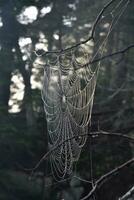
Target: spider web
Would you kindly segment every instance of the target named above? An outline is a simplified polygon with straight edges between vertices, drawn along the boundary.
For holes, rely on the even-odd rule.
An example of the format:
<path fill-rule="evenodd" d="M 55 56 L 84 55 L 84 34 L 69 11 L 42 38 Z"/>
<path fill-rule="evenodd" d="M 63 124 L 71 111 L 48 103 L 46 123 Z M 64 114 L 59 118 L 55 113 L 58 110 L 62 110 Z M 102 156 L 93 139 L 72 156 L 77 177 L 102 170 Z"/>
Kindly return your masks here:
<path fill-rule="evenodd" d="M 104 53 L 108 38 L 114 27 L 126 8 L 129 2 L 130 1 L 122 0 L 120 1 L 112 1 L 114 2 L 103 15 L 98 22 L 97 27 L 95 31 L 94 41 L 88 40 L 85 44 L 81 44 L 68 49 L 68 50 L 57 52 L 58 53 L 51 52 L 45 55 L 44 77 L 42 91 L 42 97 L 44 104 L 44 108 L 46 116 L 48 133 L 49 137 L 49 150 L 51 150 L 54 146 L 58 146 L 50 155 L 50 161 L 51 165 L 52 173 L 55 179 L 58 180 L 64 179 L 68 177 L 72 174 L 74 162 L 78 161 L 79 159 L 82 148 L 86 142 L 91 120 L 91 116 L 93 104 L 94 96 L 98 73 L 100 66 L 100 62 L 93 64 L 94 60 L 102 57 Z M 102 38 L 97 34 L 99 31 L 99 27 L 108 20 L 109 27 Z M 91 42 L 93 42 L 93 47 L 91 46 Z M 61 142 L 61 145 L 57 145 Z"/>
<path fill-rule="evenodd" d="M 80 155 L 81 149 L 84 145 L 87 137 L 86 134 L 88 130 L 88 125 L 90 121 L 91 117 L 91 113 L 93 104 L 93 100 L 96 82 L 97 73 L 91 69 L 89 63 L 82 70 L 81 68 L 83 65 L 83 58 L 85 62 L 85 60 L 88 56 L 84 54 L 80 59 L 80 56 L 78 60 L 75 54 L 76 49 L 73 49 L 70 56 L 65 53 L 61 55 L 56 55 L 56 62 L 50 62 L 45 66 L 43 87 L 42 94 L 46 116 L 49 136 L 49 147 L 50 149 L 55 145 L 62 141 L 69 140 L 55 150 L 50 156 L 51 164 L 52 169 L 57 178 L 64 178 L 67 174 L 71 174 L 72 170 L 73 162 L 78 160 Z M 53 63 L 55 67 L 51 67 Z M 85 136 L 81 136 L 83 133 Z"/>

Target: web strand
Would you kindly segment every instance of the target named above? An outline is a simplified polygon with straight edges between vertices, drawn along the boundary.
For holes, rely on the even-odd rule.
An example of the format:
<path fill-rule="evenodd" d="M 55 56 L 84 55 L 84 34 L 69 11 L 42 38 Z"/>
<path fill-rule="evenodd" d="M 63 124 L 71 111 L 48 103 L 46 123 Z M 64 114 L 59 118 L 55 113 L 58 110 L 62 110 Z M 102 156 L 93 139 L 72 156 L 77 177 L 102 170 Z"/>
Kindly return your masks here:
<path fill-rule="evenodd" d="M 91 120 L 91 116 L 96 85 L 97 79 L 98 74 L 101 63 L 97 62 L 94 67 L 93 65 L 89 63 L 94 61 L 98 55 L 103 56 L 106 45 L 110 34 L 125 10 L 129 2 L 122 0 L 113 7 L 110 13 L 111 13 L 112 19 L 107 32 L 104 38 L 100 43 L 98 49 L 94 52 L 92 56 L 88 54 L 89 47 L 87 50 L 84 45 L 86 42 L 80 44 L 61 52 L 56 53 L 52 52 L 53 56 L 51 58 L 51 52 L 44 68 L 44 78 L 42 91 L 41 95 L 44 103 L 44 108 L 46 115 L 48 131 L 49 139 L 49 148 L 50 150 L 56 145 L 61 142 L 63 142 L 63 144 L 53 151 L 50 155 L 50 161 L 51 165 L 52 173 L 57 181 L 68 178 L 72 174 L 73 168 L 73 163 L 79 160 L 80 154 L 83 147 L 85 143 L 87 138 L 86 134 Z M 96 25 L 100 19 L 100 15 L 98 16 L 92 30 L 92 34 L 95 31 Z M 85 135 L 85 137 L 80 137 L 81 134 Z M 93 37 L 93 34 L 90 39 L 90 41 Z M 70 141 L 69 138 L 74 138 Z M 94 46 L 96 45 L 94 40 Z"/>

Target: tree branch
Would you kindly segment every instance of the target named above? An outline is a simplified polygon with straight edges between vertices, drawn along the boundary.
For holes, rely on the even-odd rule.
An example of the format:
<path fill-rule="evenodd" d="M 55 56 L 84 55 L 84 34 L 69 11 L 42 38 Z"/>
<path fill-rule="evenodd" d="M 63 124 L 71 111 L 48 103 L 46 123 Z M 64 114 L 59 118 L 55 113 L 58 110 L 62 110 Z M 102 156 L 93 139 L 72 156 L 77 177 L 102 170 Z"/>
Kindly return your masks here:
<path fill-rule="evenodd" d="M 114 57 L 113 56 L 122 54 L 122 55 L 126 53 L 126 52 L 132 48 L 134 48 L 134 44 L 132 44 L 123 49 L 110 54 L 104 56 L 89 62 L 87 64 L 83 65 L 83 67 L 89 64 L 95 63 L 103 60 L 110 57 Z"/>
<path fill-rule="evenodd" d="M 93 197 L 92 196 L 100 185 L 101 184 L 102 184 L 115 174 L 118 172 L 119 172 L 124 169 L 124 168 L 130 166 L 133 162 L 134 164 L 134 158 L 131 159 L 119 166 L 109 172 L 102 176 L 96 181 L 94 186 L 90 192 L 84 197 L 80 200 L 85 200 L 91 198 L 89 197 Z"/>
<path fill-rule="evenodd" d="M 128 51 L 133 48 L 134 48 L 134 44 L 132 44 L 130 45 L 125 48 L 115 52 L 101 57 L 88 62 L 82 66 L 80 67 L 83 68 L 90 64 L 96 63 L 100 61 L 105 60 L 105 59 L 113 57 L 117 55 L 123 55 Z M 44 64 L 38 63 L 36 64 L 43 66 L 44 69 Z M 36 52 L 36 55 L 40 57 L 41 56 L 43 55 L 38 55 Z M 77 72 L 77 69 L 76 70 Z"/>
<path fill-rule="evenodd" d="M 103 9 L 102 9 L 96 18 L 96 19 L 93 24 L 91 31 L 91 35 L 85 40 L 75 44 L 75 45 L 72 46 L 68 48 L 63 49 L 56 51 L 45 51 L 44 53 L 40 54 L 39 54 L 35 51 L 33 52 L 37 55 L 36 56 L 40 57 L 44 55 L 46 55 L 52 53 L 60 54 L 71 50 L 79 46 L 80 45 L 84 44 L 91 40 L 94 40 L 94 35 L 96 28 L 96 27 L 100 20 L 103 15 L 103 14 L 108 7 L 117 0 L 111 0 L 105 5 L 104 5 Z"/>
<path fill-rule="evenodd" d="M 127 200 L 134 195 L 134 185 L 127 193 L 120 198 L 118 199 L 121 200 Z"/>
<path fill-rule="evenodd" d="M 48 158 L 51 154 L 53 152 L 59 147 L 65 143 L 75 138 L 76 140 L 79 137 L 83 137 L 87 136 L 91 137 L 95 138 L 93 137 L 106 136 L 114 136 L 126 139 L 127 140 L 132 143 L 134 143 L 134 138 L 131 137 L 120 133 L 113 133 L 102 131 L 96 131 L 98 132 L 94 132 L 78 135 L 80 136 L 74 136 L 59 143 L 57 143 L 41 158 L 34 168 L 30 169 L 26 169 L 26 170 L 31 171 L 31 176 L 35 170 L 39 167 L 42 162 Z"/>

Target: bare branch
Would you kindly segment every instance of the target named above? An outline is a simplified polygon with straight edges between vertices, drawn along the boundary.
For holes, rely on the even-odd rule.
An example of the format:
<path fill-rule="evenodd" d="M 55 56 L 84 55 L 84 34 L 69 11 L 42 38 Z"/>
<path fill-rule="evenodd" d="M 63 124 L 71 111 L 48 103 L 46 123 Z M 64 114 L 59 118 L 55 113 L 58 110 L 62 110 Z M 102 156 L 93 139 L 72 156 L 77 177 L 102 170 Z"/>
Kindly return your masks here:
<path fill-rule="evenodd" d="M 123 55 L 132 48 L 134 48 L 134 44 L 132 44 L 123 49 L 110 54 L 104 56 L 94 60 L 84 65 L 83 67 L 87 65 L 88 64 L 90 64 L 98 62 L 108 58 L 112 57 L 116 55 L 121 55 L 122 54 Z"/>
<path fill-rule="evenodd" d="M 53 151 L 54 151 L 59 147 L 65 143 L 75 138 L 76 140 L 79 137 L 83 137 L 87 136 L 91 137 L 95 138 L 93 137 L 106 136 L 114 136 L 118 137 L 123 138 L 131 142 L 132 143 L 134 143 L 134 138 L 131 137 L 120 133 L 113 133 L 102 131 L 97 131 L 99 132 L 94 132 L 78 135 L 80 136 L 74 136 L 70 138 L 63 141 L 64 142 L 56 143 L 54 147 L 53 145 L 53 148 L 50 149 L 39 161 L 34 168 L 30 169 L 26 169 L 29 171 L 32 171 L 32 175 L 34 171 L 39 167 L 41 163 L 49 157 Z"/>
<path fill-rule="evenodd" d="M 54 53 L 59 54 L 63 53 L 67 51 L 69 51 L 79 46 L 80 45 L 84 44 L 91 40 L 94 40 L 94 35 L 96 28 L 96 27 L 100 20 L 103 15 L 103 14 L 108 7 L 117 0 L 112 0 L 110 1 L 105 5 L 96 18 L 96 19 L 93 24 L 91 31 L 91 35 L 85 40 L 75 44 L 75 45 L 72 46 L 68 48 L 63 49 L 56 51 L 46 51 L 42 54 L 38 54 L 35 50 L 34 53 L 37 54 L 35 55 L 39 57 L 45 55 L 46 55 L 50 53 Z"/>
<path fill-rule="evenodd" d="M 122 170 L 126 167 L 130 166 L 133 162 L 134 164 L 134 158 L 131 159 L 119 166 L 109 172 L 102 176 L 96 181 L 94 186 L 90 192 L 84 197 L 80 200 L 85 200 L 91 198 L 89 197 L 93 197 L 92 196 L 100 185 L 101 185 L 111 177 Z"/>
<path fill-rule="evenodd" d="M 120 198 L 118 199 L 121 200 L 127 200 L 133 196 L 134 198 L 134 185 L 127 193 Z"/>
<path fill-rule="evenodd" d="M 101 57 L 88 62 L 81 67 L 83 68 L 90 64 L 96 63 L 100 61 L 105 60 L 105 59 L 113 57 L 117 55 L 123 55 L 131 49 L 134 48 L 134 44 L 132 44 L 130 45 L 125 48 L 115 52 Z M 39 65 L 44 66 L 44 64 L 42 64 L 36 63 Z M 39 56 L 38 54 L 37 56 Z"/>

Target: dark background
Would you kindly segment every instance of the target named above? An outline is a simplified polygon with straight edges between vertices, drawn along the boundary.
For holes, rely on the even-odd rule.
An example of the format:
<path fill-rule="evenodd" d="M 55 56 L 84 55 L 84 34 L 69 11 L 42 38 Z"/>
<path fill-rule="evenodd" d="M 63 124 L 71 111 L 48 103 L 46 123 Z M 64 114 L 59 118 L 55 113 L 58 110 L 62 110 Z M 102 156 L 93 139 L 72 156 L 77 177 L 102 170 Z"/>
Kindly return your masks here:
<path fill-rule="evenodd" d="M 42 65 L 38 64 L 44 62 L 34 54 L 34 50 L 43 46 L 45 50 L 51 50 L 63 48 L 70 46 L 88 37 L 93 23 L 99 11 L 105 6 L 106 0 L 8 0 L 0 0 L 0 200 L 51 200 L 60 199 L 71 200 L 80 199 L 81 195 L 85 196 L 91 188 L 91 184 L 77 178 L 73 178 L 62 183 L 54 183 L 50 174 L 51 173 L 48 161 L 44 162 L 36 171 L 31 179 L 29 179 L 30 172 L 25 169 L 33 168 L 47 150 L 47 131 L 44 111 L 40 91 L 43 72 Z M 122 55 L 116 56 L 102 61 L 98 79 L 92 116 L 92 132 L 99 129 L 112 132 L 118 132 L 134 136 L 134 47 Z M 92 145 L 93 177 L 97 178 L 133 157 L 134 151 L 134 146 L 129 142 L 120 138 L 103 136 L 87 141 L 82 153 L 81 157 L 74 170 L 77 176 L 87 180 L 91 180 L 90 170 L 91 166 L 90 159 L 91 141 Z M 134 42 L 134 2 L 131 1 L 124 13 L 112 32 L 108 40 L 105 48 L 104 55 L 117 51 L 126 47 Z M 132 166 L 123 169 L 120 173 L 116 174 L 98 189 L 94 198 L 101 200 L 115 200 L 129 190 L 134 183 L 134 168 Z M 99 27 L 96 33 L 96 38 L 100 41 L 102 36 L 106 34 L 107 24 L 110 19 L 110 14 L 106 19 Z M 32 7 L 34 11 L 34 19 L 30 19 L 26 14 L 26 10 Z M 47 12 L 41 15 L 43 7 Z"/>

